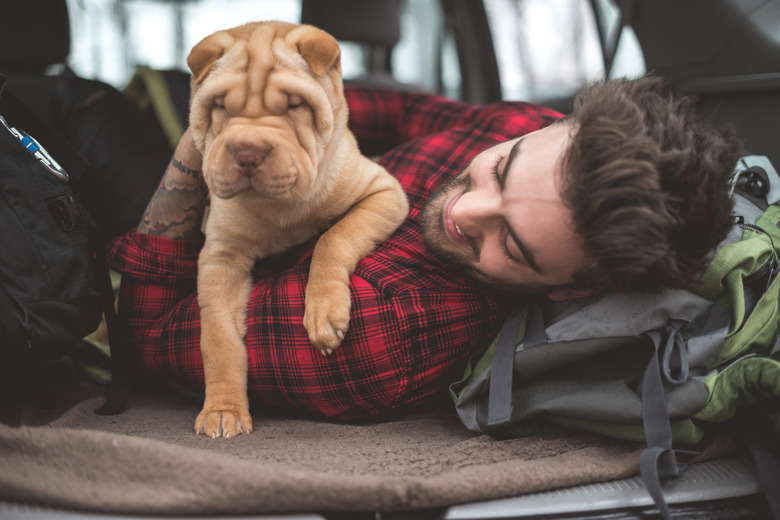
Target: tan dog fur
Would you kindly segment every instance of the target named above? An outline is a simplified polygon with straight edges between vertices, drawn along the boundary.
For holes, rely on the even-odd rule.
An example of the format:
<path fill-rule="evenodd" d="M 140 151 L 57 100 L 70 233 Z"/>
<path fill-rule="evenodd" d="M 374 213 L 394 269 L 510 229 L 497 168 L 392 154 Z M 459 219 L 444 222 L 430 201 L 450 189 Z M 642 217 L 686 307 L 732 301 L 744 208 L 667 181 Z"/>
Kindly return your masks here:
<path fill-rule="evenodd" d="M 203 408 L 196 420 L 195 431 L 212 437 L 233 436 L 252 429 L 247 396 L 247 354 L 243 339 L 246 332 L 246 312 L 252 285 L 251 273 L 255 260 L 288 249 L 325 230 L 314 249 L 306 292 L 303 323 L 313 345 L 327 355 L 338 348 L 348 328 L 350 304 L 349 279 L 358 261 L 392 233 L 408 214 L 408 202 L 398 182 L 385 170 L 360 154 L 355 138 L 347 128 L 348 111 L 343 92 L 338 44 L 330 35 L 314 27 L 275 22 L 258 22 L 211 34 L 195 46 L 187 59 L 192 75 L 190 123 L 197 148 L 204 154 L 203 174 L 210 193 L 211 210 L 205 225 L 206 240 L 199 258 L 198 297 L 201 310 L 201 351 L 203 356 L 206 388 Z"/>

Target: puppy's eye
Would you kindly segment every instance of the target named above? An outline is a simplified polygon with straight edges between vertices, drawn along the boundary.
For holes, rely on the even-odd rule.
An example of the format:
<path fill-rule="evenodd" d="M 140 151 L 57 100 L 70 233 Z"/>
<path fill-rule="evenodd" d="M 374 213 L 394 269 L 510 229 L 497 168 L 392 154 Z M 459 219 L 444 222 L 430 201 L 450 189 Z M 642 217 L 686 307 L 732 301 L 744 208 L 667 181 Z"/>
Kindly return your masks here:
<path fill-rule="evenodd" d="M 303 100 L 300 96 L 294 95 L 290 95 L 288 98 L 288 109 L 291 110 L 303 107 L 305 104 Z"/>

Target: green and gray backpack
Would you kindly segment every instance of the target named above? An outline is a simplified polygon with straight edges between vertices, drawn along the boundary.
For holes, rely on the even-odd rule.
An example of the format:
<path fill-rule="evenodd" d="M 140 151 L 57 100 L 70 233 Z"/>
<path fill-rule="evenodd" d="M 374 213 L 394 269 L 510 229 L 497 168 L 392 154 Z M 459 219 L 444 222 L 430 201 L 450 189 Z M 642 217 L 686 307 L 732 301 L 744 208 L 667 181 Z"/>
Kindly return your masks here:
<path fill-rule="evenodd" d="M 780 283 L 777 275 L 780 270 L 780 179 L 766 156 L 745 156 L 739 161 L 733 178 L 735 225 L 728 237 L 718 248 L 694 291 L 668 290 L 657 293 L 614 293 L 560 303 L 535 298 L 509 314 L 498 336 L 484 352 L 470 364 L 462 380 L 451 385 L 450 390 L 460 418 L 469 429 L 499 437 L 522 436 L 561 427 L 571 428 L 648 443 L 640 462 L 641 475 L 663 516 L 670 516 L 661 492 L 660 479 L 676 477 L 681 473 L 680 452 L 699 445 L 709 424 L 723 423 L 748 410 L 755 417 L 780 401 L 780 312 Z M 777 457 L 766 453 L 758 457 L 759 475 L 777 475 Z M 771 507 L 780 511 L 777 494 L 767 493 Z"/>

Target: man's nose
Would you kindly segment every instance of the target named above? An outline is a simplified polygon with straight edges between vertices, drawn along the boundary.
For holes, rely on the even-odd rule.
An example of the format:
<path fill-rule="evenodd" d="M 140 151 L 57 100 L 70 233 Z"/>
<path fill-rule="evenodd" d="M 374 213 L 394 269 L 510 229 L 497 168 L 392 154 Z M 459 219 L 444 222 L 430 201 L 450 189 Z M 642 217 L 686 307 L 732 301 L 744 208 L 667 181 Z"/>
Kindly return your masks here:
<path fill-rule="evenodd" d="M 472 238 L 479 238 L 493 227 L 495 223 L 500 222 L 499 201 L 497 197 L 493 197 L 474 192 L 470 192 L 463 195 L 452 208 L 451 213 L 451 217 L 454 223 L 459 227 L 461 232 Z"/>

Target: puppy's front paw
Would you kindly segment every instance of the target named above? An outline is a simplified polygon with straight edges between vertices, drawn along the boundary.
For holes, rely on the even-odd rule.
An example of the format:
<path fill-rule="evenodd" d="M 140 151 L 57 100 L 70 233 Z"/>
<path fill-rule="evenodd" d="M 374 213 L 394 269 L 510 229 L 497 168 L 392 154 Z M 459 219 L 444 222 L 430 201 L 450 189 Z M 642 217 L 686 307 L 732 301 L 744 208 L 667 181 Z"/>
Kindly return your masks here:
<path fill-rule="evenodd" d="M 234 437 L 242 433 L 248 434 L 252 432 L 252 423 L 251 416 L 247 407 L 239 405 L 226 407 L 224 406 L 219 409 L 205 406 L 196 418 L 195 427 L 196 434 L 203 434 L 212 438 L 221 437 Z"/>
<path fill-rule="evenodd" d="M 339 282 L 313 284 L 310 282 L 306 294 L 306 304 L 303 323 L 308 333 L 311 344 L 327 355 L 339 347 L 347 332 L 349 321 L 349 314 L 351 303 L 349 287 Z"/>

